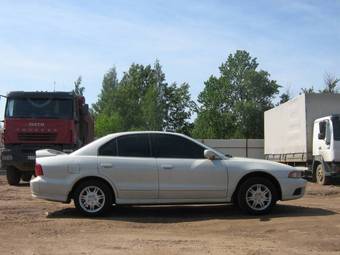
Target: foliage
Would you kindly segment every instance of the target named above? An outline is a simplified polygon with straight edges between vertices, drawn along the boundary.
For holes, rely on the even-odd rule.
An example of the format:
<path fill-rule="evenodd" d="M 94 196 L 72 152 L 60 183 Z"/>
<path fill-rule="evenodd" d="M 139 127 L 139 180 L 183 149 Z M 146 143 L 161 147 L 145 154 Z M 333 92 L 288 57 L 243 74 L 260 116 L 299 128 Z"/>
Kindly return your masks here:
<path fill-rule="evenodd" d="M 326 73 L 324 78 L 325 88 L 319 92 L 329 94 L 334 94 L 338 93 L 337 85 L 340 80 L 340 79 L 335 77 L 335 76 L 328 73 Z"/>
<path fill-rule="evenodd" d="M 92 105 L 93 113 L 95 117 L 99 114 L 105 114 L 109 117 L 114 110 L 114 100 L 118 83 L 117 75 L 115 67 L 113 67 L 105 74 L 103 79 L 101 92 L 98 97 L 98 101 L 96 103 Z"/>
<path fill-rule="evenodd" d="M 112 132 L 120 130 L 120 118 L 118 114 L 117 113 L 113 113 L 109 115 L 104 113 L 102 114 L 97 115 L 95 125 L 95 131 L 96 137 L 100 137 Z"/>
<path fill-rule="evenodd" d="M 263 112 L 273 107 L 272 102 L 274 95 L 278 93 L 279 85 L 273 80 L 269 80 L 270 74 L 263 70 L 258 70 L 258 64 L 256 58 L 252 58 L 248 52 L 238 50 L 234 55 L 230 54 L 226 62 L 219 67 L 220 73 L 219 77 L 212 76 L 206 81 L 204 90 L 199 94 L 198 101 L 200 104 L 197 114 L 197 118 L 194 124 L 193 136 L 197 137 L 212 138 L 263 138 Z"/>
<path fill-rule="evenodd" d="M 77 95 L 79 95 L 83 96 L 85 89 L 85 88 L 81 86 L 82 81 L 82 77 L 80 75 L 74 83 L 74 88 L 73 92 Z"/>
<path fill-rule="evenodd" d="M 189 135 L 193 127 L 192 123 L 188 122 L 196 106 L 195 102 L 191 100 L 189 90 L 189 84 L 184 83 L 179 86 L 175 83 L 165 88 L 165 93 L 164 97 L 166 101 L 165 102 L 165 117 L 163 125 L 166 130 L 171 130 Z"/>
<path fill-rule="evenodd" d="M 330 94 L 334 94 L 339 93 L 337 86 L 340 81 L 340 79 L 335 77 L 334 75 L 327 73 L 325 73 L 324 80 L 324 89 L 323 89 L 316 91 L 315 91 L 313 86 L 310 88 L 302 88 L 300 94 L 317 93 Z"/>
<path fill-rule="evenodd" d="M 291 94 L 288 88 L 286 91 L 281 94 L 279 98 L 280 100 L 278 104 L 276 105 L 279 105 L 284 103 L 290 100 L 291 98 Z"/>
<path fill-rule="evenodd" d="M 314 87 L 313 86 L 310 88 L 301 88 L 301 90 L 300 94 L 303 93 L 301 94 L 315 93 Z"/>
<path fill-rule="evenodd" d="M 132 64 L 127 72 L 124 73 L 122 79 L 118 80 L 115 68 L 110 69 L 104 77 L 102 85 L 102 89 L 97 102 L 92 106 L 96 117 L 96 135 L 99 136 L 109 133 L 121 131 L 140 130 L 162 130 L 167 128 L 171 128 L 177 131 L 184 132 L 190 128 L 189 120 L 192 110 L 191 106 L 192 102 L 190 98 L 189 89 L 189 85 L 185 84 L 178 87 L 174 85 L 169 86 L 166 82 L 165 77 L 160 64 L 157 60 L 153 66 L 149 65 Z"/>

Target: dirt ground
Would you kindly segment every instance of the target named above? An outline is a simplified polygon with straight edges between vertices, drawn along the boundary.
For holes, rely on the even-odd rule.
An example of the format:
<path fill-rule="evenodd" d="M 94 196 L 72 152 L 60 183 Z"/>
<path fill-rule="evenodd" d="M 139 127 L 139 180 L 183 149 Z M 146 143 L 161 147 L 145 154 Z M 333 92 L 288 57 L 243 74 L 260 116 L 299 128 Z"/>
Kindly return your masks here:
<path fill-rule="evenodd" d="M 280 202 L 270 215 L 259 217 L 248 216 L 240 213 L 235 207 L 223 205 L 195 206 L 171 206 L 115 207 L 107 217 L 91 219 L 80 216 L 71 204 L 63 204 L 34 199 L 31 197 L 28 184 L 24 184 L 18 187 L 11 187 L 7 185 L 4 176 L 0 176 L 0 254 L 247 254 L 251 255 L 268 254 L 340 254 L 340 186 L 330 186 L 324 187 L 314 184 L 308 184 L 307 194 L 303 199 L 285 202 Z"/>

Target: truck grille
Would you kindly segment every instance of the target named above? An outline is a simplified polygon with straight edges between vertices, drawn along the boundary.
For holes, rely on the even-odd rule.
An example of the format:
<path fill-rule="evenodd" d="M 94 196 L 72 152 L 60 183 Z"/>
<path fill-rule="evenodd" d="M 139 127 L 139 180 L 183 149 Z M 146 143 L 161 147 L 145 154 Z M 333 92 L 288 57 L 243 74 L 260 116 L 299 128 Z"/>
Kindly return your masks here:
<path fill-rule="evenodd" d="M 21 141 L 52 141 L 56 140 L 57 134 L 58 133 L 18 133 L 18 139 Z"/>

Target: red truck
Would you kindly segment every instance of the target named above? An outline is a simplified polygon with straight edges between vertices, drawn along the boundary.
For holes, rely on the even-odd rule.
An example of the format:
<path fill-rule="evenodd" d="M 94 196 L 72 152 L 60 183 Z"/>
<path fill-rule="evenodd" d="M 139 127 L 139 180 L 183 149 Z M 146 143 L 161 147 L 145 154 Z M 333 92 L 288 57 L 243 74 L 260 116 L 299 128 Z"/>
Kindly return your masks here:
<path fill-rule="evenodd" d="M 5 114 L 3 138 L 4 148 L 1 155 L 2 165 L 6 170 L 7 174 L 7 180 L 10 185 L 17 185 L 21 180 L 25 181 L 29 181 L 34 173 L 35 155 L 36 150 L 49 148 L 69 153 L 90 142 L 94 139 L 94 122 L 89 112 L 88 106 L 85 102 L 85 98 L 70 92 L 27 92 L 17 91 L 8 93 L 6 103 Z"/>

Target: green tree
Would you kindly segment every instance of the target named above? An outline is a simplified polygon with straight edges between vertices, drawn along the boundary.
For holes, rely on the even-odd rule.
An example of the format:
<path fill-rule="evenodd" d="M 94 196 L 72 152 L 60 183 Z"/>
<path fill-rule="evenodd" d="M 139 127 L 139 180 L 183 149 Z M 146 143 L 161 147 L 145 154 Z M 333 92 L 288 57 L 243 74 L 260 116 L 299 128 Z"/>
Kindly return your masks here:
<path fill-rule="evenodd" d="M 116 98 L 115 94 L 117 90 L 118 82 L 117 75 L 115 67 L 113 67 L 105 74 L 103 79 L 101 92 L 98 97 L 98 101 L 94 104 L 92 106 L 94 116 L 96 116 L 100 113 L 102 114 L 104 113 L 109 116 L 114 111 L 115 107 L 115 98 Z"/>
<path fill-rule="evenodd" d="M 117 103 L 117 110 L 122 117 L 122 127 L 126 130 L 146 129 L 149 130 L 161 130 L 162 126 L 162 121 L 164 112 L 162 96 L 163 87 L 167 85 L 164 79 L 165 76 L 161 70 L 156 70 L 156 66 L 159 69 L 157 61 L 153 69 L 151 65 L 144 66 L 137 64 L 132 64 L 127 73 L 124 73 L 123 77 L 119 84 Z"/>
<path fill-rule="evenodd" d="M 209 138 L 263 138 L 263 112 L 273 107 L 272 99 L 278 92 L 279 85 L 274 80 L 270 80 L 270 74 L 263 70 L 258 70 L 258 64 L 256 58 L 252 58 L 248 52 L 239 50 L 234 54 L 230 54 L 226 62 L 219 67 L 220 73 L 219 77 L 212 76 L 206 81 L 204 90 L 199 94 L 198 101 L 200 103 L 193 133 L 194 137 Z"/>
<path fill-rule="evenodd" d="M 192 112 L 189 108 L 192 103 L 189 92 L 189 85 L 185 84 L 178 87 L 175 85 L 168 86 L 161 66 L 157 60 L 153 66 L 147 65 L 132 64 L 127 72 L 124 73 L 122 79 L 118 81 L 115 69 L 111 69 L 104 77 L 102 89 L 97 102 L 93 106 L 96 118 L 96 135 L 101 136 L 108 133 L 120 131 L 139 130 L 160 130 L 171 127 L 175 130 L 188 133 L 190 128 L 189 120 Z"/>
<path fill-rule="evenodd" d="M 301 92 L 298 94 L 305 94 L 312 93 L 316 93 L 313 86 L 310 88 L 301 88 Z"/>
<path fill-rule="evenodd" d="M 77 95 L 79 95 L 83 96 L 84 90 L 85 92 L 85 88 L 81 86 L 82 81 L 82 77 L 80 75 L 75 82 L 74 80 L 74 88 L 73 92 Z"/>
<path fill-rule="evenodd" d="M 324 89 L 319 91 L 321 93 L 330 94 L 334 94 L 338 93 L 337 85 L 340 80 L 340 79 L 335 77 L 335 76 L 328 73 L 326 73 L 324 79 L 325 88 Z"/>
<path fill-rule="evenodd" d="M 288 88 L 287 90 L 280 95 L 279 99 L 280 99 L 279 103 L 276 104 L 278 105 L 282 104 L 290 100 L 291 98 L 291 94 Z"/>
<path fill-rule="evenodd" d="M 103 79 L 101 92 L 98 97 L 98 101 L 92 105 L 91 112 L 95 119 L 95 135 L 98 137 L 111 133 L 120 131 L 121 127 L 120 126 L 120 116 L 115 111 L 115 94 L 117 90 L 118 82 L 116 71 L 115 67 L 113 67 L 105 74 Z"/>
<path fill-rule="evenodd" d="M 109 115 L 106 113 L 98 114 L 96 118 L 95 125 L 95 133 L 97 137 L 100 137 L 110 133 L 112 133 L 120 131 L 121 129 L 120 122 L 121 124 L 120 117 L 117 113 L 114 112 Z"/>
<path fill-rule="evenodd" d="M 189 135 L 193 127 L 192 123 L 189 122 L 193 112 L 196 106 L 195 102 L 191 99 L 189 89 L 189 84 L 184 83 L 179 86 L 175 83 L 165 88 L 165 109 L 166 109 L 164 121 L 163 126 L 165 130 L 170 130 L 182 133 Z"/>
<path fill-rule="evenodd" d="M 313 86 L 309 88 L 301 88 L 301 90 L 300 94 L 317 93 L 330 94 L 334 94 L 339 93 L 337 86 L 340 81 L 340 79 L 329 73 L 325 73 L 324 80 L 324 89 L 323 89 L 316 91 L 315 91 Z"/>

